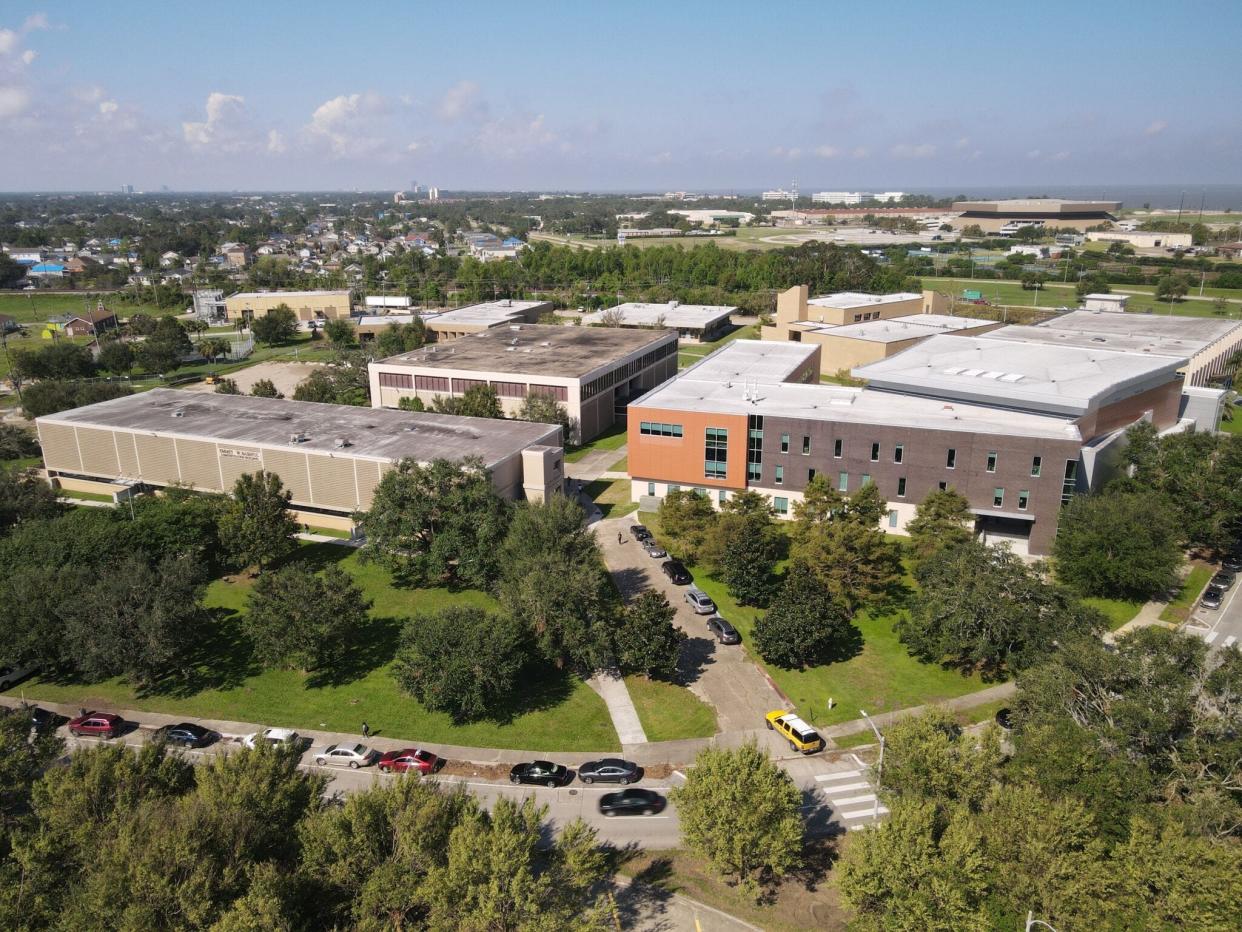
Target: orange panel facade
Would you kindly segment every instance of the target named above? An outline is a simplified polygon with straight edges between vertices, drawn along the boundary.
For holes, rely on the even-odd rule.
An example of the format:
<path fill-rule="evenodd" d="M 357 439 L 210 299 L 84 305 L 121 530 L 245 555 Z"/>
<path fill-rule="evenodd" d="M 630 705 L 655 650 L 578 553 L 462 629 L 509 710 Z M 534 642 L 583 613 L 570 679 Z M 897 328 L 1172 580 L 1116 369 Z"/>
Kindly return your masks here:
<path fill-rule="evenodd" d="M 746 488 L 747 418 L 744 414 L 706 413 L 664 410 L 631 405 L 628 409 L 628 472 L 635 479 L 654 479 L 680 485 L 740 490 Z M 705 475 L 706 432 L 709 427 L 727 429 L 727 457 L 725 479 L 710 478 Z M 642 432 L 644 424 L 679 427 L 681 436 Z"/>

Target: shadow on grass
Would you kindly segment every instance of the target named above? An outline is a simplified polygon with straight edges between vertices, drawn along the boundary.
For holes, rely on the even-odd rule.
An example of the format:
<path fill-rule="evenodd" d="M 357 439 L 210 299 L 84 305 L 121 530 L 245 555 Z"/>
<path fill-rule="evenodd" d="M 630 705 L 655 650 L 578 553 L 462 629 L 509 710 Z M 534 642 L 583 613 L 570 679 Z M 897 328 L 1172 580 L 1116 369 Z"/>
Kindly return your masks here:
<path fill-rule="evenodd" d="M 199 637 L 194 639 L 183 672 L 172 674 L 145 688 L 135 691 L 139 697 L 159 696 L 186 698 L 207 690 L 226 690 L 240 687 L 246 678 L 261 673 L 263 668 L 253 658 L 252 643 L 246 635 L 238 612 L 225 608 L 207 609 L 208 620 L 204 626 Z"/>
<path fill-rule="evenodd" d="M 475 720 L 487 721 L 499 725 L 508 725 L 521 715 L 549 710 L 563 704 L 574 691 L 575 676 L 567 670 L 558 669 L 551 664 L 532 663 L 523 670 L 516 689 L 503 709 L 494 710 L 488 715 Z"/>
<path fill-rule="evenodd" d="M 318 688 L 328 686 L 338 686 L 362 678 L 373 670 L 386 664 L 393 659 L 397 651 L 404 619 L 395 617 L 370 617 L 365 625 L 355 633 L 342 658 L 328 669 L 314 672 L 307 679 L 306 688 Z"/>
<path fill-rule="evenodd" d="M 334 543 L 320 542 L 300 546 L 287 555 L 276 560 L 267 568 L 266 572 L 273 572 L 288 566 L 300 566 L 317 573 L 331 565 L 339 563 L 354 553 L 353 548 Z"/>

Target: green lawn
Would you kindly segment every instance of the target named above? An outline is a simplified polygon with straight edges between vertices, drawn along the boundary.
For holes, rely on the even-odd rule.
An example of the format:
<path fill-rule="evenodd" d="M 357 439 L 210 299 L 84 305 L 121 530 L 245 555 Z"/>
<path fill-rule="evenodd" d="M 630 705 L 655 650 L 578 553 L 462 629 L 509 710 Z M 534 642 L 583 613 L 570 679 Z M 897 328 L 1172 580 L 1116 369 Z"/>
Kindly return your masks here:
<path fill-rule="evenodd" d="M 649 741 L 663 741 L 710 737 L 717 733 L 716 715 L 713 708 L 684 687 L 639 676 L 626 676 L 625 681 Z"/>
<path fill-rule="evenodd" d="M 1221 431 L 1233 434 L 1242 434 L 1242 410 L 1235 405 L 1231 411 L 1232 417 L 1223 417 L 1217 428 Z"/>
<path fill-rule="evenodd" d="M 320 683 L 297 672 L 262 670 L 252 663 L 240 622 L 252 579 L 220 579 L 210 585 L 205 599 L 214 616 L 187 681 L 141 696 L 122 678 L 96 683 L 28 681 L 18 689 L 33 698 L 87 706 L 99 704 L 197 717 L 356 733 L 365 718 L 373 733 L 411 741 L 546 751 L 619 751 L 619 743 L 602 699 L 581 681 L 563 672 L 544 670 L 529 676 L 508 721 L 454 725 L 446 714 L 427 711 L 415 700 L 400 692 L 389 672 L 403 617 L 457 603 L 494 608 L 492 597 L 477 591 L 452 591 L 441 588 L 406 590 L 394 588 L 387 570 L 360 563 L 357 551 L 333 543 L 302 545 L 292 559 L 320 567 L 336 561 L 356 579 L 373 602 L 371 624 L 336 681 Z"/>
<path fill-rule="evenodd" d="M 631 483 L 629 479 L 604 480 L 600 479 L 590 483 L 583 489 L 599 508 L 604 518 L 614 518 L 623 516 L 638 508 L 638 503 L 630 500 L 631 490 Z"/>
<path fill-rule="evenodd" d="M 80 312 L 86 309 L 94 309 L 102 296 L 107 307 L 123 318 L 139 312 L 154 316 L 163 314 L 176 313 L 183 309 L 161 309 L 153 305 L 146 305 L 123 303 L 116 299 L 114 295 L 86 291 L 74 293 L 47 293 L 34 291 L 15 293 L 0 293 L 0 313 L 13 317 L 20 323 L 29 325 L 43 322 L 52 317 L 68 312 Z"/>
<path fill-rule="evenodd" d="M 983 297 L 994 304 L 1018 307 L 1038 307 L 1053 309 L 1062 306 L 1077 307 L 1079 303 L 1072 283 L 1047 282 L 1038 292 L 1023 290 L 1018 281 L 938 277 L 927 276 L 921 279 L 924 287 L 960 297 L 964 289 L 979 290 Z M 1234 289 L 1205 288 L 1204 297 L 1224 296 L 1230 301 L 1228 315 L 1216 315 L 1211 300 L 1193 300 L 1189 297 L 1170 306 L 1167 301 L 1156 301 L 1153 286 L 1118 284 L 1112 287 L 1114 292 L 1129 294 L 1128 308 L 1129 312 L 1148 312 L 1167 315 L 1207 317 L 1220 316 L 1237 316 L 1242 313 L 1242 293 Z M 959 303 L 956 309 L 958 313 L 969 313 L 972 305 Z M 1198 297 L 1197 286 L 1191 290 L 1191 297 Z"/>
<path fill-rule="evenodd" d="M 1133 619 L 1142 607 L 1143 603 L 1128 600 L 1100 597 L 1088 597 L 1081 600 L 1086 604 L 1100 611 L 1108 621 L 1108 627 L 1110 631 L 1115 631 Z"/>
<path fill-rule="evenodd" d="M 1202 565 L 1193 565 L 1185 578 L 1177 596 L 1161 611 L 1160 620 L 1180 624 L 1188 618 L 1191 610 L 1214 572 L 1212 568 Z"/>
<path fill-rule="evenodd" d="M 96 493 L 76 490 L 63 489 L 59 489 L 58 492 L 59 497 L 67 498 L 85 501 L 108 502 L 110 503 L 115 502 L 113 496 L 100 493 Z"/>
<path fill-rule="evenodd" d="M 625 445 L 628 438 L 627 425 L 623 422 L 614 425 L 611 429 L 588 443 L 575 448 L 566 453 L 565 458 L 567 462 L 578 462 L 596 450 L 616 450 Z"/>
<path fill-rule="evenodd" d="M 628 455 L 626 455 L 617 460 L 610 466 L 608 471 L 613 472 L 626 472 L 628 469 Z"/>

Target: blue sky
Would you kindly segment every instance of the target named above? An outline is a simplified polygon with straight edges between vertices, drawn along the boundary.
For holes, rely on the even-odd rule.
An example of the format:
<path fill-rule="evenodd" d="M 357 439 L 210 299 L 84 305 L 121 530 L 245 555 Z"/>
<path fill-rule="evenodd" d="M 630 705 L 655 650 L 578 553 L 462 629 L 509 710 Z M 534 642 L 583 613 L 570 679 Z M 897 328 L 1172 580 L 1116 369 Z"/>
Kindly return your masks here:
<path fill-rule="evenodd" d="M 1242 2 L 1050 2 L 1021 5 L 995 2 L 661 2 L 288 3 L 274 0 L 211 3 L 64 2 L 45 8 L 5 1 L 0 18 L 0 190 L 113 188 L 126 182 L 146 189 L 393 189 L 413 181 L 460 189 L 752 189 L 798 182 L 803 190 L 1029 184 L 1033 185 L 1242 182 L 1242 97 L 1239 93 Z"/>

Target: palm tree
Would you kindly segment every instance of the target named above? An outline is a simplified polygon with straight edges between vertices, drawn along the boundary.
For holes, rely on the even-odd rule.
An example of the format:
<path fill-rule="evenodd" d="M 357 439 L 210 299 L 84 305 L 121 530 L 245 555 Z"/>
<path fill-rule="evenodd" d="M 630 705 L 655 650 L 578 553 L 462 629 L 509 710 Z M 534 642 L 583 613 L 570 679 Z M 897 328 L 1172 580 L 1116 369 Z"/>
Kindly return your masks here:
<path fill-rule="evenodd" d="M 201 355 L 209 361 L 209 363 L 213 363 L 217 357 L 229 355 L 233 347 L 230 342 L 218 337 L 212 337 L 198 342 L 198 349 Z"/>

